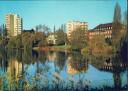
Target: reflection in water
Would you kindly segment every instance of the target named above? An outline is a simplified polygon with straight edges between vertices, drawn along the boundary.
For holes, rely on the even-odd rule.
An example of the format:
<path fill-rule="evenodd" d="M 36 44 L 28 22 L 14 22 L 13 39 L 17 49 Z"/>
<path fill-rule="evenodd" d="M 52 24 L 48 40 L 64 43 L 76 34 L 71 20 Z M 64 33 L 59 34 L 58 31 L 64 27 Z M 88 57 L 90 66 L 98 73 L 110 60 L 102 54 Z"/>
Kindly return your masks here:
<path fill-rule="evenodd" d="M 7 66 L 8 63 L 6 50 L 0 49 L 0 66 L 2 70 L 7 71 L 7 67 L 8 65 Z"/>
<path fill-rule="evenodd" d="M 57 61 L 57 53 L 55 52 L 49 51 L 51 52 L 46 53 L 48 54 L 47 57 L 49 61 Z"/>
<path fill-rule="evenodd" d="M 72 90 L 73 91 L 84 90 L 82 91 L 91 90 L 95 90 L 101 89 L 99 90 L 108 89 L 108 91 L 113 90 L 117 90 L 115 91 L 122 90 L 126 90 L 127 80 L 127 69 L 126 71 L 127 66 L 112 65 L 114 64 L 112 63 L 107 63 L 99 61 L 95 61 L 89 60 L 83 56 L 79 53 L 75 52 L 74 53 L 66 54 L 63 52 L 47 52 L 41 51 L 39 52 L 31 50 L 30 51 L 20 50 L 15 50 L 11 51 L 1 50 L 0 53 L 0 90 L 24 90 L 22 91 L 40 90 L 44 91 L 51 90 L 58 90 L 62 89 L 66 91 Z M 123 65 L 125 64 L 121 63 L 119 63 Z"/>
<path fill-rule="evenodd" d="M 72 74 L 75 74 L 87 71 L 88 67 L 88 63 L 86 58 L 85 58 L 81 55 L 78 53 L 72 53 L 74 54 L 70 54 L 68 57 L 67 62 L 67 70 L 68 68 L 67 73 L 74 75 Z"/>
<path fill-rule="evenodd" d="M 8 60 L 10 61 L 9 64 L 7 72 L 8 74 L 8 78 L 10 86 L 10 90 L 14 90 L 15 87 L 18 88 L 17 85 L 19 84 L 17 84 L 22 76 L 22 63 L 20 62 L 17 61 L 19 60 L 13 59 L 12 60 Z M 13 87 L 13 85 L 14 85 L 14 86 Z"/>
<path fill-rule="evenodd" d="M 61 52 L 48 52 L 47 55 L 47 59 L 50 61 L 54 61 L 55 68 L 56 72 L 61 72 L 59 71 L 63 70 L 64 66 L 65 66 L 66 58 L 65 53 Z"/>
<path fill-rule="evenodd" d="M 117 90 L 121 88 L 121 78 L 119 73 L 114 73 L 113 75 L 115 88 L 117 89 Z"/>

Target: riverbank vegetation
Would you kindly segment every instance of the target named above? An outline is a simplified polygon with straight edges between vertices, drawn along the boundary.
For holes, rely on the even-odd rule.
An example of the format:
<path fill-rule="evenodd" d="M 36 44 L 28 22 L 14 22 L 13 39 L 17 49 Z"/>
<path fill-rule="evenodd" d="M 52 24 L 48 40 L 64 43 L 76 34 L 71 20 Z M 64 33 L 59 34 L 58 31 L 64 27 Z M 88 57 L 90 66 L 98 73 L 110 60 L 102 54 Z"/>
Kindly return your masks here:
<path fill-rule="evenodd" d="M 16 49 L 22 49 L 27 50 L 31 49 L 42 50 L 63 51 L 63 52 L 68 51 L 78 51 L 82 53 L 83 55 L 88 56 L 93 56 L 97 58 L 102 58 L 114 56 L 122 56 L 124 60 L 127 60 L 128 48 L 128 39 L 127 20 L 127 13 L 126 11 L 122 20 L 121 11 L 121 9 L 118 3 L 117 3 L 115 8 L 113 21 L 112 24 L 112 33 L 111 38 L 105 38 L 105 36 L 95 36 L 91 39 L 88 39 L 88 36 L 85 30 L 79 27 L 74 30 L 70 35 L 70 39 L 67 38 L 66 29 L 65 25 L 61 25 L 60 28 L 56 29 L 55 26 L 52 33 L 50 29 L 50 28 L 44 25 L 38 25 L 35 30 L 32 31 L 34 32 L 26 31 L 22 31 L 22 34 L 17 36 L 15 36 L 8 38 L 6 35 L 6 33 L 0 34 L 0 44 L 1 48 Z M 6 30 L 4 27 L 4 31 Z"/>
<path fill-rule="evenodd" d="M 89 44 L 84 48 L 83 48 L 81 52 L 85 55 L 88 54 L 92 55 L 96 57 L 103 57 L 108 56 L 106 57 L 113 56 L 115 58 L 119 57 L 124 59 L 126 62 L 128 59 L 127 60 L 128 50 L 128 37 L 127 22 L 126 20 L 128 19 L 127 17 L 128 16 L 126 11 L 125 13 L 125 15 L 122 20 L 121 13 L 121 9 L 118 3 L 117 3 L 115 8 L 113 21 L 112 26 L 112 38 L 107 39 L 106 40 L 104 36 L 96 36 L 86 43 Z"/>

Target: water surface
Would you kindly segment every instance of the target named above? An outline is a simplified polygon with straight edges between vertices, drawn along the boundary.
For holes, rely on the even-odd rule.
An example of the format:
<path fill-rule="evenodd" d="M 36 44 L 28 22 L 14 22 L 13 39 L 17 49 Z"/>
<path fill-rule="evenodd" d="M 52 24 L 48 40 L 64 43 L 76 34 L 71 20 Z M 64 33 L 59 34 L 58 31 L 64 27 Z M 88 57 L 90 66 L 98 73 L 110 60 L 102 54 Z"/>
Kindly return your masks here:
<path fill-rule="evenodd" d="M 126 66 L 121 68 L 117 69 L 113 69 L 116 68 L 118 67 L 111 67 L 107 69 L 103 68 L 105 67 L 105 62 L 100 62 L 103 61 L 99 59 L 100 63 L 95 62 L 94 60 L 90 60 L 79 53 L 75 52 L 71 53 L 57 52 L 46 52 L 42 51 L 38 52 L 34 51 L 27 52 L 23 51 L 10 51 L 12 52 L 6 51 L 1 51 L 0 54 L 0 89 L 3 90 L 31 90 L 29 91 L 36 90 L 40 90 L 44 91 L 51 90 L 51 91 L 56 90 L 63 90 L 68 91 L 81 90 L 102 90 L 107 89 L 111 90 L 115 89 L 115 91 L 118 90 L 127 90 L 127 77 L 128 75 Z M 124 63 L 120 63 L 123 64 L 124 66 Z"/>

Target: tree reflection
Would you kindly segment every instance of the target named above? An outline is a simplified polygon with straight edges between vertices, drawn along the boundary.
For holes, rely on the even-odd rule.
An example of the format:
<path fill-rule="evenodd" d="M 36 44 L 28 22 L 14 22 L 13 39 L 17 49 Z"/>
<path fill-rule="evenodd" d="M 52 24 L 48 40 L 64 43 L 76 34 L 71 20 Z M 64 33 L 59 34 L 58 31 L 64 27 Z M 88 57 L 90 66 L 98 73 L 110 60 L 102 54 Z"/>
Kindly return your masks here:
<path fill-rule="evenodd" d="M 80 53 L 76 52 L 66 54 L 63 52 L 47 52 L 43 51 L 25 50 L 12 50 L 8 51 L 6 50 L 2 50 L 4 51 L 0 51 L 0 67 L 6 69 L 4 72 L 5 75 L 4 76 L 0 76 L 0 83 L 1 81 L 2 78 L 2 85 L 0 84 L 0 88 L 2 88 L 2 90 L 21 90 L 26 91 L 31 90 L 29 91 L 36 90 L 44 90 L 42 91 L 49 90 L 60 90 L 62 89 L 66 91 L 68 90 L 77 91 L 81 90 L 85 91 L 92 88 L 89 87 L 91 83 L 91 81 L 85 78 L 85 74 L 89 67 L 88 66 L 88 65 L 90 61 L 88 61 L 87 57 L 82 56 Z M 126 66 L 123 63 L 117 62 L 116 63 L 111 61 L 101 61 L 97 60 L 97 63 L 91 62 L 91 63 L 101 71 L 107 71 L 113 73 L 114 86 L 114 90 L 118 91 L 118 89 L 122 89 L 122 79 L 121 72 L 122 72 L 127 69 L 125 67 L 124 69 L 122 68 Z M 108 88 L 110 89 L 112 87 L 106 87 L 106 85 L 105 85 L 102 87 L 97 89 L 104 89 Z M 61 74 L 65 74 L 67 71 L 66 76 L 67 74 L 66 78 L 62 77 L 65 76 Z M 109 69 L 104 69 L 108 67 L 110 66 L 113 68 Z M 120 58 L 116 58 L 115 60 L 119 59 Z M 34 69 L 34 72 L 30 72 L 33 71 Z M 74 78 L 77 77 L 76 79 Z"/>
<path fill-rule="evenodd" d="M 94 66 L 98 68 L 98 69 L 102 71 L 106 71 L 112 73 L 113 74 L 114 84 L 114 90 L 119 91 L 121 90 L 119 89 L 127 89 L 127 87 L 126 86 L 122 86 L 122 84 L 121 73 L 126 71 L 128 67 L 128 64 L 122 61 L 121 57 L 116 55 L 112 58 L 107 60 L 104 60 L 103 63 L 100 63 L 101 61 L 103 60 L 100 61 L 99 59 L 100 62 L 99 63 L 98 66 L 95 62 L 94 64 L 94 61 L 92 62 Z"/>
<path fill-rule="evenodd" d="M 67 56 L 66 56 L 64 52 L 48 52 L 47 57 L 48 60 L 50 61 L 54 61 L 55 69 L 56 72 L 60 72 L 62 69 L 63 71 L 63 69 L 65 65 Z"/>
<path fill-rule="evenodd" d="M 68 61 L 68 73 L 70 74 L 74 74 L 83 72 L 87 71 L 88 67 L 88 60 L 79 53 L 76 52 L 76 53 L 69 54 L 67 61 Z"/>
<path fill-rule="evenodd" d="M 59 67 L 59 73 L 62 69 L 63 70 L 64 67 L 66 62 L 66 57 L 65 53 L 61 52 L 58 52 L 57 54 L 56 52 L 57 58 L 58 59 L 54 62 L 55 66 Z"/>
<path fill-rule="evenodd" d="M 121 80 L 120 73 L 114 73 L 113 75 L 115 88 L 117 91 L 120 89 L 121 89 Z"/>
<path fill-rule="evenodd" d="M 5 71 L 7 71 L 8 62 L 7 57 L 7 53 L 5 49 L 1 48 L 0 49 L 0 67 Z"/>

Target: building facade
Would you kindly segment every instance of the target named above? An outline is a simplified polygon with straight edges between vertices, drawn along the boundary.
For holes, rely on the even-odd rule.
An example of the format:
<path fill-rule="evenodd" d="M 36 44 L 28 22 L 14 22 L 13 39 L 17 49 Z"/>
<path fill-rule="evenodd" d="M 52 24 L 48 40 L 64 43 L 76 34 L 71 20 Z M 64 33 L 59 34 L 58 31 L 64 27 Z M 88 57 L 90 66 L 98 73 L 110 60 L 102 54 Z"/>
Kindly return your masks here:
<path fill-rule="evenodd" d="M 70 41 L 71 35 L 72 32 L 76 29 L 80 27 L 81 28 L 84 30 L 85 30 L 85 34 L 86 34 L 86 30 L 88 30 L 88 23 L 87 22 L 73 21 L 69 21 L 67 24 L 67 36 L 69 41 Z"/>
<path fill-rule="evenodd" d="M 112 23 L 108 23 L 104 24 L 101 24 L 97 26 L 93 29 L 88 31 L 88 38 L 91 39 L 95 36 L 97 35 L 98 36 L 102 35 L 106 37 L 104 38 L 111 38 L 112 36 Z"/>
<path fill-rule="evenodd" d="M 48 36 L 47 41 L 49 45 L 56 45 L 57 43 L 57 35 L 53 34 L 52 34 Z"/>
<path fill-rule="evenodd" d="M 23 28 L 22 22 L 22 18 L 21 18 L 16 14 L 7 14 L 6 17 L 6 25 L 7 35 L 8 37 L 17 36 L 19 33 L 20 35 Z"/>

